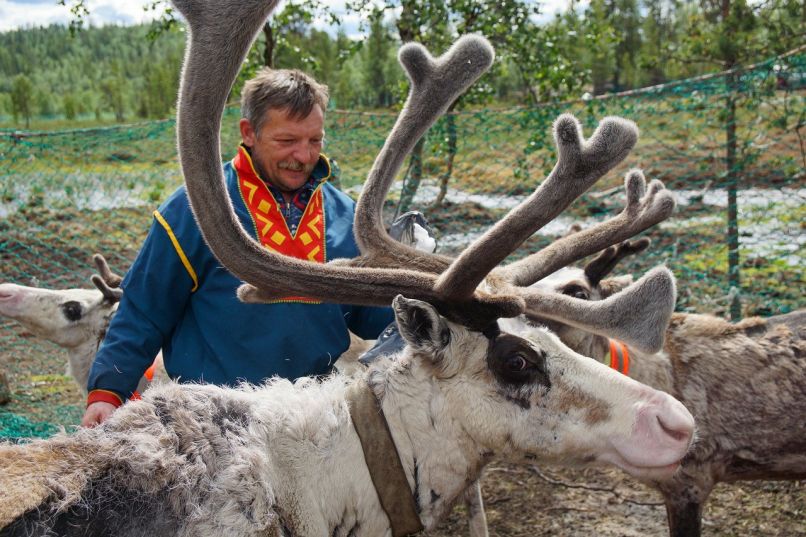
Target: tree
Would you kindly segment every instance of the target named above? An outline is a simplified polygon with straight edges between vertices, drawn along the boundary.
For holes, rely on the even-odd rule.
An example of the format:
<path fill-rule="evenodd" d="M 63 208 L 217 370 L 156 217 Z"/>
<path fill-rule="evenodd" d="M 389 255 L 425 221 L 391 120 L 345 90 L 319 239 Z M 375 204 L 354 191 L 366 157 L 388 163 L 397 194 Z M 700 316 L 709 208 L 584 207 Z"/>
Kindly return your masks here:
<path fill-rule="evenodd" d="M 111 109 L 115 115 L 116 122 L 123 122 L 125 119 L 126 104 L 125 93 L 125 86 L 124 81 L 120 75 L 114 74 L 106 78 L 101 82 L 102 98 L 107 107 Z"/>
<path fill-rule="evenodd" d="M 20 74 L 13 78 L 11 94 L 12 112 L 15 123 L 20 116 L 24 118 L 26 123 L 26 128 L 30 128 L 30 121 L 32 114 L 33 96 L 34 86 L 30 79 L 24 74 Z"/>
<path fill-rule="evenodd" d="M 806 13 L 803 8 L 788 0 L 775 0 L 751 4 L 746 0 L 701 0 L 700 9 L 689 16 L 683 40 L 682 57 L 686 60 L 715 65 L 725 71 L 724 78 L 726 90 L 724 109 L 720 117 L 724 126 L 725 144 L 725 170 L 723 182 L 728 195 L 726 243 L 728 248 L 728 283 L 733 292 L 730 314 L 732 319 L 741 319 L 741 307 L 739 291 L 741 287 L 739 245 L 738 190 L 742 182 L 743 161 L 755 150 L 750 143 L 740 143 L 737 109 L 744 107 L 752 110 L 758 108 L 760 95 L 753 92 L 740 92 L 740 72 L 743 65 L 768 56 L 774 52 L 781 52 L 800 44 L 803 38 L 803 24 Z"/>
<path fill-rule="evenodd" d="M 76 100 L 70 93 L 64 96 L 62 103 L 65 117 L 69 122 L 75 119 L 77 115 L 77 105 Z"/>
<path fill-rule="evenodd" d="M 389 82 L 387 68 L 390 56 L 393 50 L 393 43 L 387 27 L 383 21 L 383 11 L 375 9 L 370 16 L 370 32 L 365 44 L 366 60 L 364 82 L 374 96 L 372 105 L 379 108 L 390 106 L 394 96 Z"/>

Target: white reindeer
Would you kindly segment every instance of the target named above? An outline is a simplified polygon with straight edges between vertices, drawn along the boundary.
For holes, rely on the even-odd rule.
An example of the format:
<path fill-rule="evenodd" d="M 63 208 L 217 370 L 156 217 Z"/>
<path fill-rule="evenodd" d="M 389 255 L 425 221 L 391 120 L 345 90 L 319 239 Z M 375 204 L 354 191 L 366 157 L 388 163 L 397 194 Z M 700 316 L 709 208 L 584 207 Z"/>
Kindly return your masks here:
<path fill-rule="evenodd" d="M 663 349 L 656 353 L 643 352 L 601 336 L 554 321 L 535 319 L 551 328 L 565 344 L 577 352 L 616 365 L 628 366 L 629 377 L 676 396 L 694 415 L 698 425 L 698 439 L 677 473 L 670 479 L 653 482 L 665 499 L 671 537 L 696 537 L 700 536 L 703 507 L 716 483 L 763 479 L 806 479 L 806 310 L 764 319 L 755 317 L 733 324 L 715 316 L 679 313 L 672 315 Z M 648 238 L 608 248 L 582 269 L 566 268 L 536 283 L 537 287 L 588 300 L 603 300 L 620 291 L 633 279 L 629 276 L 604 279 L 623 257 L 642 251 L 649 245 Z M 501 324 L 517 331 L 519 326 Z"/>
<path fill-rule="evenodd" d="M 632 123 L 606 120 L 588 142 L 581 139 L 578 122 L 563 116 L 554 127 L 560 156 L 557 166 L 537 192 L 454 261 L 405 248 L 388 237 L 380 224 L 380 207 L 408 149 L 445 109 L 492 61 L 492 49 L 481 37 L 464 37 L 442 57 L 434 60 L 420 45 L 405 45 L 399 54 L 413 84 L 408 101 L 375 164 L 357 207 L 356 228 L 363 257 L 336 264 L 319 265 L 277 255 L 255 244 L 237 224 L 222 188 L 219 149 L 220 114 L 238 67 L 274 3 L 176 1 L 190 28 L 178 117 L 180 156 L 191 203 L 208 245 L 230 271 L 257 286 L 241 288 L 240 296 L 255 301 L 295 292 L 324 301 L 375 305 L 391 303 L 407 346 L 400 354 L 375 364 L 360 378 L 303 379 L 295 383 L 276 379 L 260 387 L 224 388 L 206 385 L 168 385 L 148 390 L 142 400 L 126 404 L 101 426 L 22 446 L 0 445 L 0 524 L 4 535 L 33 534 L 198 535 L 397 536 L 436 526 L 492 457 L 587 464 L 606 461 L 644 479 L 672 475 L 692 441 L 694 420 L 679 402 L 570 351 L 545 329 L 535 328 L 524 338 L 499 331 L 496 319 L 532 311 L 592 330 L 612 332 L 644 349 L 656 348 L 674 301 L 674 282 L 668 270 L 656 269 L 614 298 L 595 303 L 516 287 L 526 265 L 516 264 L 494 270 L 506 255 L 628 154 L 638 134 Z M 671 211 L 671 196 L 656 183 L 646 191 L 642 176 L 633 173 L 628 180 L 628 205 L 625 213 L 575 242 L 559 241 L 546 250 L 542 270 L 565 264 L 652 225 Z"/>
<path fill-rule="evenodd" d="M 121 278 L 110 271 L 103 257 L 97 254 L 94 259 L 101 276 L 93 275 L 92 280 L 97 289 L 67 289 L 55 290 L 23 286 L 10 283 L 0 283 L 0 315 L 13 319 L 37 336 L 52 342 L 66 350 L 68 358 L 67 373 L 75 382 L 86 397 L 89 372 L 99 346 L 105 335 L 111 318 L 116 312 L 122 291 L 118 288 Z M 168 379 L 162 364 L 161 354 L 157 356 L 152 371 L 142 378 L 137 389 L 141 394 L 154 378 L 161 381 Z"/>

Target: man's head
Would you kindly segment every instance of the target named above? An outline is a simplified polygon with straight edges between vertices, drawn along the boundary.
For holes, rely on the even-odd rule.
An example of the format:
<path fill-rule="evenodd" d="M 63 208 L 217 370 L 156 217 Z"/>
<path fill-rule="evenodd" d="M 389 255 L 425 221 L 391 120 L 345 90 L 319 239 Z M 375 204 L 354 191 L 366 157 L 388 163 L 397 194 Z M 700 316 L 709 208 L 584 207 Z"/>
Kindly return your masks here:
<path fill-rule="evenodd" d="M 253 161 L 262 178 L 288 193 L 295 191 L 305 184 L 319 157 L 324 135 L 324 113 L 328 100 L 328 88 L 299 70 L 274 70 L 265 68 L 245 84 L 241 100 L 242 118 L 239 123 L 243 142 L 251 151 Z"/>

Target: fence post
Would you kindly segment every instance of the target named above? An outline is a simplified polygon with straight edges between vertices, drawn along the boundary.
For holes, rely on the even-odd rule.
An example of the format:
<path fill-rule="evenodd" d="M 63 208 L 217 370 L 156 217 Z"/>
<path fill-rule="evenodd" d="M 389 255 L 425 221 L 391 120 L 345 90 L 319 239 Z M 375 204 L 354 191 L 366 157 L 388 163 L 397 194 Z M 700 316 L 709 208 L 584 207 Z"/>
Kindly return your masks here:
<path fill-rule="evenodd" d="M 727 104 L 725 128 L 726 134 L 726 164 L 727 214 L 728 277 L 728 288 L 736 290 L 730 303 L 730 318 L 735 321 L 741 319 L 740 279 L 739 252 L 738 207 L 737 193 L 738 189 L 737 148 L 736 123 L 736 104 L 737 74 L 734 70 L 726 73 Z"/>

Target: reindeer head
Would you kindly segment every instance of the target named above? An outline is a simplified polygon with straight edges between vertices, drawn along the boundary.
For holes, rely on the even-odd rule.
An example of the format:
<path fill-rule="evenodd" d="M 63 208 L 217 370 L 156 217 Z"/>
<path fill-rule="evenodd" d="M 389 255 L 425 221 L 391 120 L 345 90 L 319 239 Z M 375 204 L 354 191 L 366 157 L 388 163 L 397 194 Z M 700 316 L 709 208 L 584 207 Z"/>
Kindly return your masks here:
<path fill-rule="evenodd" d="M 29 287 L 4 282 L 0 287 L 0 315 L 14 319 L 36 335 L 66 348 L 73 348 L 88 342 L 97 343 L 104 335 L 110 318 L 117 308 L 117 303 L 108 301 L 98 290 L 84 289 L 73 289 L 53 290 Z"/>
<path fill-rule="evenodd" d="M 22 286 L 9 283 L 0 284 L 0 315 L 14 319 L 38 336 L 66 348 L 72 348 L 88 343 L 97 344 L 106 332 L 111 316 L 116 312 L 122 291 L 116 288 L 120 285 L 121 278 L 111 272 L 103 257 L 96 253 L 95 262 L 103 278 L 95 275 L 91 278 L 99 290 L 81 289 L 54 290 Z"/>
<path fill-rule="evenodd" d="M 667 446 L 679 457 L 684 453 L 692 432 L 691 416 L 669 397 L 636 384 L 626 392 L 621 385 L 607 386 L 615 373 L 586 362 L 540 330 L 530 340 L 499 333 L 496 320 L 530 311 L 590 330 L 617 333 L 623 339 L 646 349 L 659 348 L 675 299 L 674 279 L 665 268 L 655 269 L 612 299 L 591 302 L 523 287 L 523 281 L 540 277 L 600 249 L 623 240 L 669 216 L 675 203 L 659 181 L 647 186 L 640 171 L 627 174 L 627 207 L 619 216 L 570 240 L 559 241 L 523 262 L 498 268 L 504 259 L 628 154 L 639 136 L 633 122 L 607 117 L 587 141 L 578 122 L 571 115 L 563 115 L 553 125 L 559 160 L 537 191 L 455 259 L 414 250 L 391 239 L 382 226 L 382 203 L 407 153 L 448 106 L 491 65 L 494 53 L 488 42 L 479 36 L 463 36 L 442 56 L 434 59 L 421 45 L 403 45 L 398 56 L 412 84 L 409 96 L 394 127 L 374 163 L 356 209 L 355 234 L 362 256 L 321 265 L 283 256 L 266 250 L 242 229 L 228 200 L 220 164 L 219 130 L 222 110 L 238 67 L 274 3 L 236 2 L 215 3 L 186 0 L 174 2 L 188 20 L 190 31 L 180 93 L 177 126 L 180 158 L 191 206 L 211 251 L 233 274 L 247 282 L 238 292 L 242 301 L 261 302 L 292 294 L 328 302 L 367 305 L 393 305 L 409 345 L 405 354 L 422 357 L 415 362 L 426 365 L 432 379 L 449 379 L 452 371 L 481 397 L 472 408 L 488 408 L 477 418 L 479 429 L 496 428 L 496 412 L 502 412 L 532 429 L 552 421 L 575 427 L 561 415 L 580 412 L 594 416 L 576 427 L 583 434 L 596 424 L 620 424 L 613 434 L 625 443 L 642 435 Z M 560 439 L 530 430 L 518 434 L 509 426 L 509 434 L 519 436 L 517 452 L 535 449 L 586 459 L 609 451 L 597 446 L 604 436 L 593 434 L 590 450 L 572 448 L 578 434 Z M 654 464 L 633 453 L 624 467 Z M 625 413 L 616 418 L 609 411 L 620 399 Z M 548 411 L 517 414 L 527 406 L 534 409 L 542 404 Z M 596 411 L 587 402 L 600 400 L 605 408 Z M 587 385 L 594 379 L 604 384 L 596 389 Z M 584 384 L 586 396 L 574 396 Z"/>
<path fill-rule="evenodd" d="M 401 383 L 395 372 L 405 369 L 419 390 L 434 395 L 421 409 L 415 405 L 403 409 L 404 413 L 414 416 L 425 414 L 424 422 L 435 425 L 445 437 L 466 439 L 470 452 L 482 452 L 484 458 L 495 457 L 516 461 L 541 460 L 569 463 L 607 462 L 643 479 L 662 479 L 674 472 L 692 437 L 693 419 L 682 404 L 665 394 L 638 383 L 594 361 L 570 351 L 554 334 L 541 327 L 522 328 L 518 336 L 500 331 L 495 324 L 482 332 L 470 330 L 443 317 L 428 303 L 398 297 L 393 301 L 396 319 L 407 345 L 400 355 L 385 358 L 393 364 L 376 363 L 368 376 L 376 392 L 385 397 L 389 385 Z"/>

